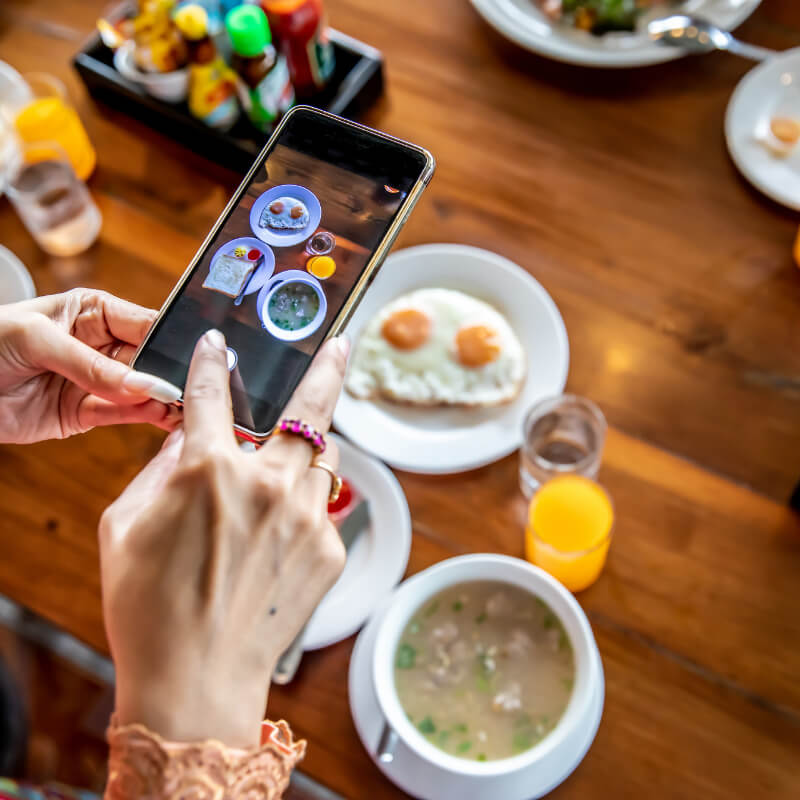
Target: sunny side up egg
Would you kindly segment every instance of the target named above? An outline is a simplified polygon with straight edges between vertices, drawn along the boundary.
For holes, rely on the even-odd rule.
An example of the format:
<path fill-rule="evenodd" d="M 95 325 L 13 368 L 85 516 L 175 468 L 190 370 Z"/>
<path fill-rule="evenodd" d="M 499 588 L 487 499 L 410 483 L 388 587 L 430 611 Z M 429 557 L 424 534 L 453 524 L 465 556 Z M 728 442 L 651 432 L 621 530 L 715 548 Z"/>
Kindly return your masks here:
<path fill-rule="evenodd" d="M 401 403 L 424 406 L 448 405 L 474 407 L 487 407 L 509 402 L 517 396 L 525 377 L 526 361 L 522 346 L 503 315 L 483 301 L 459 291 L 441 288 L 425 288 L 400 296 L 385 306 L 365 326 L 354 350 L 345 386 L 352 395 L 363 399 L 379 397 Z"/>

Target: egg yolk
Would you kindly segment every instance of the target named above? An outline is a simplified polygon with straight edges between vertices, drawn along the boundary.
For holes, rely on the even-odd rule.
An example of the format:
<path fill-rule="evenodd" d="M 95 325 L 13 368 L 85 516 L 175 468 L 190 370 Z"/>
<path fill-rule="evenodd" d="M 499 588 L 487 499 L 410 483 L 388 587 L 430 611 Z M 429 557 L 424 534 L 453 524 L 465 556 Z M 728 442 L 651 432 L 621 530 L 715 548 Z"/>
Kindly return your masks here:
<path fill-rule="evenodd" d="M 412 350 L 421 346 L 428 338 L 431 326 L 431 319 L 424 313 L 415 309 L 407 309 L 394 312 L 384 321 L 381 331 L 383 338 L 396 348 L 402 350 Z"/>
<path fill-rule="evenodd" d="M 478 325 L 461 328 L 457 333 L 455 338 L 458 361 L 465 367 L 481 367 L 496 360 L 500 353 L 500 348 L 496 341 L 496 332 L 484 325 Z"/>

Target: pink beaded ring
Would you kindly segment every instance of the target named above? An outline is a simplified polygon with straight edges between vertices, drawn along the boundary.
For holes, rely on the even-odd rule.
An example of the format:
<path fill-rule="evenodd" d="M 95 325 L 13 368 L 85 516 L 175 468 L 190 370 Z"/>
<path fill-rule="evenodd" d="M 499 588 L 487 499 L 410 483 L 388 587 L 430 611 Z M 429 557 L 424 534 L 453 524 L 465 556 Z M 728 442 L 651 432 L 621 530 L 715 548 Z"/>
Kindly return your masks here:
<path fill-rule="evenodd" d="M 298 419 L 292 419 L 284 418 L 273 431 L 273 435 L 280 433 L 301 437 L 311 445 L 317 455 L 324 453 L 326 448 L 326 442 L 323 434 L 308 424 Z"/>

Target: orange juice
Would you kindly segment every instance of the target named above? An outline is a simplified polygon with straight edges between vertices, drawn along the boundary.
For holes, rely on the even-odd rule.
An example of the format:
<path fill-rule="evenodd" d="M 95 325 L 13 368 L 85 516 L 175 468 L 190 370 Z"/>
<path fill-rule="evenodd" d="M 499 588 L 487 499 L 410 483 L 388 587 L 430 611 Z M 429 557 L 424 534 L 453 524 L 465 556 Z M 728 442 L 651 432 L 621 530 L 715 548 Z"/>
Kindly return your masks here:
<path fill-rule="evenodd" d="M 614 516 L 612 504 L 605 490 L 592 480 L 578 475 L 568 475 L 553 479 L 544 484 L 531 500 L 526 535 L 526 558 L 549 573 L 574 593 L 593 584 L 604 567 L 610 542 Z"/>
<path fill-rule="evenodd" d="M 30 73 L 25 76 L 35 98 L 16 115 L 15 124 L 18 135 L 24 142 L 31 143 L 50 141 L 58 143 L 66 153 L 78 177 L 82 180 L 86 180 L 92 172 L 96 163 L 96 154 L 77 112 L 67 101 L 65 88 L 57 79 L 43 73 Z"/>

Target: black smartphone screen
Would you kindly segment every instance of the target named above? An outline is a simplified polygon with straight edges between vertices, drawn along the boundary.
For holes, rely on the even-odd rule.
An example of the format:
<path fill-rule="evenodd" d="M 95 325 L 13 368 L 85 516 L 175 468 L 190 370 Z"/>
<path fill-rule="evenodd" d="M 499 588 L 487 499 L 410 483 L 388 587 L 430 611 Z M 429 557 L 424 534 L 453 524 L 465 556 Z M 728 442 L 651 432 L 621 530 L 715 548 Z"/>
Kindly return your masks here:
<path fill-rule="evenodd" d="M 184 388 L 193 350 L 199 337 L 210 328 L 220 329 L 226 337 L 235 423 L 257 433 L 271 430 L 332 325 L 412 190 L 428 167 L 425 152 L 304 108 L 294 110 L 209 245 L 200 255 L 191 274 L 156 327 L 134 366 Z"/>

